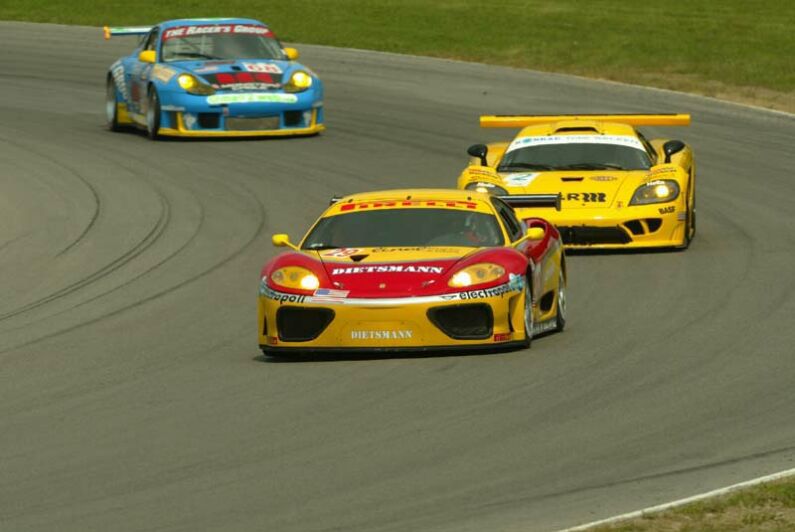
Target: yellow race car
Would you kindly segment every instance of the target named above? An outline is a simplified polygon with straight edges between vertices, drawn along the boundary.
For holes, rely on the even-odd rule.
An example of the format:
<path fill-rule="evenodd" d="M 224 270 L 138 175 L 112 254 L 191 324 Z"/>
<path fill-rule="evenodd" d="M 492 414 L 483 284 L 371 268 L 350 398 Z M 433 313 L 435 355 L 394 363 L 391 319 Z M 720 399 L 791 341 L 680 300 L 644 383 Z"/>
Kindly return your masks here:
<path fill-rule="evenodd" d="M 286 234 L 273 235 L 273 245 L 291 248 L 268 262 L 261 271 L 258 304 L 259 346 L 267 356 L 300 352 L 368 350 L 383 351 L 411 351 L 529 346 L 533 335 L 564 328 L 566 307 L 566 269 L 562 244 L 555 226 L 540 218 L 518 219 L 511 205 L 527 208 L 560 206 L 559 197 L 552 195 L 512 196 L 506 200 L 473 191 L 419 189 L 384 191 L 353 195 L 334 201 L 297 245 L 290 242 Z"/>
<path fill-rule="evenodd" d="M 535 193 L 561 194 L 563 206 L 562 210 L 544 209 L 537 214 L 556 224 L 566 246 L 573 248 L 613 248 L 688 247 L 696 231 L 696 195 L 695 166 L 692 150 L 681 140 L 648 139 L 632 126 L 689 125 L 691 116 L 684 114 L 663 115 L 575 115 L 537 116 L 481 116 L 480 127 L 522 128 L 512 141 L 473 145 L 468 149 L 470 164 L 458 177 L 458 188 L 486 192 L 500 196 Z"/>

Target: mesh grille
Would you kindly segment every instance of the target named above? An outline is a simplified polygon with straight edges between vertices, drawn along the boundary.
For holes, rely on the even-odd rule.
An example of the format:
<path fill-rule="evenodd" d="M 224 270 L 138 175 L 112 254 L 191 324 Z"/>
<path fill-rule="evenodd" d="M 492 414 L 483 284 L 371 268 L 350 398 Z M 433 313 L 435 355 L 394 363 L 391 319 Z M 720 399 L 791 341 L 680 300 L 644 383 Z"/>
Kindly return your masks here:
<path fill-rule="evenodd" d="M 246 131 L 269 130 L 275 130 L 280 128 L 280 119 L 277 115 L 276 117 L 248 118 L 232 117 L 226 118 L 226 129 L 230 131 Z"/>
<path fill-rule="evenodd" d="M 326 328 L 330 324 L 334 317 L 334 313 L 331 309 L 317 308 L 283 307 L 277 311 L 276 318 L 279 339 L 283 341 L 299 342 L 312 340 L 318 337 Z"/>
<path fill-rule="evenodd" d="M 493 315 L 490 307 L 486 304 L 468 304 L 433 308 L 428 311 L 428 319 L 448 336 L 455 339 L 485 339 L 491 336 L 493 324 Z"/>
<path fill-rule="evenodd" d="M 561 234 L 564 244 L 586 245 L 593 244 L 625 244 L 633 241 L 628 233 L 618 227 L 598 227 L 580 226 L 572 227 L 560 226 L 558 228 Z"/>

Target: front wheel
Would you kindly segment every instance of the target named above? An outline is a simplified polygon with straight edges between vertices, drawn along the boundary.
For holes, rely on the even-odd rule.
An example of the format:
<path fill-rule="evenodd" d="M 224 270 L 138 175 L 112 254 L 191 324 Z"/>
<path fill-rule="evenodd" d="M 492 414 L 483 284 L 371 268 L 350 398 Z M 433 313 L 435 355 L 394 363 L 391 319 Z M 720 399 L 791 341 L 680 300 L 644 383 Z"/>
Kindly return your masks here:
<path fill-rule="evenodd" d="M 160 122 L 161 114 L 161 108 L 159 98 L 155 88 L 151 87 L 149 91 L 147 110 L 146 114 L 147 134 L 150 139 L 155 140 L 159 137 Z"/>
<path fill-rule="evenodd" d="M 106 117 L 106 122 L 107 128 L 111 131 L 120 131 L 121 127 L 118 120 L 118 109 L 117 88 L 115 82 L 111 76 L 108 76 L 106 87 L 106 99 L 105 103 Z"/>
<path fill-rule="evenodd" d="M 523 344 L 524 348 L 529 348 L 531 344 L 533 336 L 534 324 L 533 306 L 532 293 L 530 285 L 530 279 L 526 277 L 526 281 L 524 293 L 524 322 L 525 338 Z"/>
<path fill-rule="evenodd" d="M 556 316 L 556 325 L 555 329 L 558 333 L 564 330 L 566 322 L 567 303 L 566 294 L 566 282 L 562 270 L 559 274 L 559 281 L 557 291 L 557 300 L 556 305 L 557 309 Z"/>

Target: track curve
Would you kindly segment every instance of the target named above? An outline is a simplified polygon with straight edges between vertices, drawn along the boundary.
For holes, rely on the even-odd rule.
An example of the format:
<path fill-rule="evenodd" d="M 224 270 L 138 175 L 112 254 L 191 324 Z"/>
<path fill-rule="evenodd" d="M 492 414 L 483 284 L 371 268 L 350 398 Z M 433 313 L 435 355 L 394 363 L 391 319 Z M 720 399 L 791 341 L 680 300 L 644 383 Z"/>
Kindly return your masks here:
<path fill-rule="evenodd" d="M 795 356 L 795 215 L 795 181 L 791 175 L 795 118 L 686 95 L 491 66 L 310 46 L 301 47 L 305 62 L 326 79 L 329 131 L 318 138 L 227 142 L 149 142 L 142 134 L 110 134 L 101 126 L 105 68 L 131 45 L 123 39 L 102 43 L 98 29 L 0 22 L 0 318 L 0 530 L 298 530 L 549 530 L 652 505 L 793 466 L 795 455 Z M 476 127 L 479 113 L 648 112 L 692 112 L 695 124 L 678 135 L 693 144 L 698 162 L 699 233 L 688 252 L 570 256 L 568 331 L 537 340 L 530 351 L 496 355 L 273 363 L 261 360 L 256 349 L 254 301 L 259 267 L 271 254 L 269 234 L 286 230 L 298 237 L 333 194 L 397 186 L 452 186 L 471 142 L 500 136 Z"/>

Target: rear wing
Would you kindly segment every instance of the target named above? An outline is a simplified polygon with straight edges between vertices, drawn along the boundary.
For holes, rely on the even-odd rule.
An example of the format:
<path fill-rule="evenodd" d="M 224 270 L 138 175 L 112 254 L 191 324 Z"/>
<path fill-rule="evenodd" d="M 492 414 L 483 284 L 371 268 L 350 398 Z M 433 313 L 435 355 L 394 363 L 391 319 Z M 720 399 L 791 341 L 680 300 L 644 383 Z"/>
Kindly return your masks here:
<path fill-rule="evenodd" d="M 113 36 L 139 36 L 148 34 L 153 27 L 115 27 L 103 26 L 103 36 L 105 40 L 109 40 Z"/>
<path fill-rule="evenodd" d="M 559 211 L 561 210 L 561 202 L 562 198 L 561 194 L 528 194 L 524 195 L 505 195 L 495 196 L 514 209 L 521 208 L 548 207 L 552 207 Z"/>
<path fill-rule="evenodd" d="M 487 128 L 520 128 L 533 125 L 572 120 L 585 120 L 615 122 L 635 126 L 685 126 L 690 125 L 691 118 L 689 114 L 583 114 L 581 115 L 485 115 L 480 117 L 480 127 Z"/>

